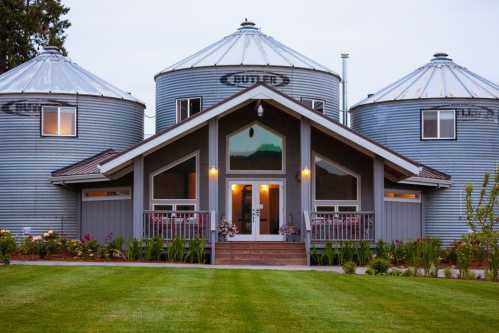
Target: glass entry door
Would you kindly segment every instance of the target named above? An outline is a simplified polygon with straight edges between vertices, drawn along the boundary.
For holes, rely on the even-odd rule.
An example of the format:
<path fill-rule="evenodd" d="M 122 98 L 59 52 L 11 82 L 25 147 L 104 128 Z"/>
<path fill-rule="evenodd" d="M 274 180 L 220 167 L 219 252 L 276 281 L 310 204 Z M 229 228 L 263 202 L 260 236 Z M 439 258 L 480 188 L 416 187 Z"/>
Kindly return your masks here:
<path fill-rule="evenodd" d="M 228 181 L 228 205 L 227 210 L 228 220 L 237 226 L 239 231 L 238 235 L 229 239 L 240 241 L 246 240 L 249 241 L 279 241 L 285 239 L 279 233 L 279 229 L 283 224 L 283 185 L 281 181 Z"/>

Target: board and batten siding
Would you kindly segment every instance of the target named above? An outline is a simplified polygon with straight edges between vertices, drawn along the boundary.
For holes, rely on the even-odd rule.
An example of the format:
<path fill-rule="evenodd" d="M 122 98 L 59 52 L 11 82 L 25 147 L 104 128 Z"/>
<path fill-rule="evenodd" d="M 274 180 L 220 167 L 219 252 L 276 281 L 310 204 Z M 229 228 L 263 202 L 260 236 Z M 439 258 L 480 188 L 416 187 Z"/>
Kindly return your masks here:
<path fill-rule="evenodd" d="M 424 214 L 424 221 L 423 235 L 442 239 L 447 244 L 462 237 L 468 230 L 465 218 L 465 185 L 471 181 L 474 186 L 476 199 L 485 172 L 493 173 L 499 162 L 499 101 L 482 99 L 431 99 L 411 100 L 362 105 L 352 111 L 352 127 L 356 130 L 378 142 L 408 157 L 452 176 L 452 188 L 425 191 L 423 198 Z M 457 110 L 457 140 L 421 140 L 421 109 L 429 109 L 439 107 Z"/>
<path fill-rule="evenodd" d="M 18 237 L 22 236 L 24 227 L 31 227 L 32 234 L 39 234 L 50 229 L 62 232 L 69 237 L 79 238 L 80 234 L 80 213 L 79 192 L 70 190 L 63 186 L 52 185 L 49 181 L 51 172 L 82 160 L 110 148 L 120 150 L 143 140 L 143 105 L 125 100 L 103 97 L 49 94 L 8 94 L 0 96 L 0 172 L 0 226 L 9 229 Z M 12 101 L 41 104 L 57 101 L 77 105 L 77 137 L 40 137 L 40 112 L 27 116 L 7 112 L 1 107 Z"/>
<path fill-rule="evenodd" d="M 176 123 L 176 99 L 186 97 L 202 97 L 202 110 L 208 108 L 220 102 L 245 88 L 230 86 L 221 83 L 220 78 L 226 74 L 244 71 L 263 71 L 286 75 L 291 80 L 288 85 L 275 88 L 285 94 L 298 100 L 302 97 L 321 99 L 325 101 L 325 114 L 337 120 L 339 119 L 339 78 L 335 75 L 324 72 L 290 67 L 254 66 L 222 66 L 220 67 L 202 67 L 166 72 L 156 76 L 156 132 L 169 127 Z"/>
<path fill-rule="evenodd" d="M 386 241 L 394 241 L 398 240 L 403 241 L 413 240 L 421 238 L 422 231 L 421 208 L 421 203 L 406 202 L 388 201 L 384 201 L 385 211 L 386 229 L 384 233 Z"/>

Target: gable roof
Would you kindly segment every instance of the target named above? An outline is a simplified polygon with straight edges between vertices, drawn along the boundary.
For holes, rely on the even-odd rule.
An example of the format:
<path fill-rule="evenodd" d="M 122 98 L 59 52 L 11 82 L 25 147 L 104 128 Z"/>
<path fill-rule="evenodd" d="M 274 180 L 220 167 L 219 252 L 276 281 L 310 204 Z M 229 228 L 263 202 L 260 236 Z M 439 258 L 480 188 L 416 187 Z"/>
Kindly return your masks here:
<path fill-rule="evenodd" d="M 256 100 L 267 100 L 274 101 L 302 117 L 306 118 L 321 128 L 325 129 L 363 149 L 388 161 L 397 167 L 413 175 L 418 175 L 422 169 L 419 164 L 375 142 L 355 131 L 324 115 L 305 106 L 294 99 L 262 83 L 258 83 L 253 86 L 243 90 L 238 93 L 198 114 L 147 139 L 135 146 L 115 156 L 101 165 L 99 170 L 104 174 L 111 174 L 129 164 L 133 159 L 157 149 L 173 141 L 189 132 L 204 126 L 208 121 L 224 114 L 249 101 Z"/>

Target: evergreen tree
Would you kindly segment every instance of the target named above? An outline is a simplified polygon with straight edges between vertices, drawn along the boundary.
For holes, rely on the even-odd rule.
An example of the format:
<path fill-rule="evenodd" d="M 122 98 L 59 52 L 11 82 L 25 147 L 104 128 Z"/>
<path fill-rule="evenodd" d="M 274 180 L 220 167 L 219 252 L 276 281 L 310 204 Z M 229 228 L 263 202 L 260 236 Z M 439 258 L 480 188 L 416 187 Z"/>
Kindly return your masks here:
<path fill-rule="evenodd" d="M 0 74 L 36 56 L 42 46 L 49 45 L 59 47 L 64 54 L 68 54 L 64 48 L 65 34 L 66 29 L 71 26 L 70 21 L 60 18 L 69 12 L 69 8 L 61 4 L 60 0 L 0 0 Z"/>

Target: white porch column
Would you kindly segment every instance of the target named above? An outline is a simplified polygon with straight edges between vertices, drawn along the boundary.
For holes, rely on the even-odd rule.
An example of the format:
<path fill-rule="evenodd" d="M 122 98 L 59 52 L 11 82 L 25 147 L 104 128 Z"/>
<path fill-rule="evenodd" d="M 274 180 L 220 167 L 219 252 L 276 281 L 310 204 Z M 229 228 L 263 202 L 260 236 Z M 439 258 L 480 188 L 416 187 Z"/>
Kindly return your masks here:
<path fill-rule="evenodd" d="M 375 224 L 375 240 L 386 240 L 386 225 L 385 220 L 384 197 L 384 162 L 382 158 L 376 156 L 373 160 L 373 188 L 374 202 Z"/>
<path fill-rule="evenodd" d="M 144 206 L 144 161 L 143 157 L 139 157 L 133 161 L 133 237 L 136 239 L 142 239 L 143 235 L 143 228 Z"/>
<path fill-rule="evenodd" d="M 302 212 L 306 211 L 310 212 L 312 210 L 311 203 L 312 200 L 311 195 L 311 167 L 312 169 L 311 160 L 311 131 L 310 120 L 302 118 L 300 128 L 300 150 L 301 154 L 300 165 L 301 193 L 301 208 Z M 303 212 L 302 217 L 303 219 Z"/>
<path fill-rule="evenodd" d="M 218 213 L 219 207 L 219 175 L 218 177 L 219 169 L 219 154 L 218 147 L 219 149 L 218 136 L 218 119 L 211 119 L 209 122 L 209 136 L 208 140 L 209 152 L 209 167 L 209 210 L 214 211 Z"/>

